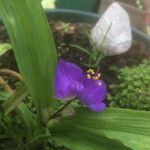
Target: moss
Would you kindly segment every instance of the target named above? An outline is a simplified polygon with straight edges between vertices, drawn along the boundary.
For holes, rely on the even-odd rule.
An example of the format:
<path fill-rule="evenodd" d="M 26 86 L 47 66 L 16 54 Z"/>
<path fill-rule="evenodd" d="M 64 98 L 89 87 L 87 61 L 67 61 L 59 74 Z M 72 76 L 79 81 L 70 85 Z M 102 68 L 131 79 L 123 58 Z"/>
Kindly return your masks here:
<path fill-rule="evenodd" d="M 119 70 L 118 73 L 119 84 L 116 84 L 110 85 L 110 93 L 109 93 L 107 98 L 109 101 L 109 105 L 115 107 L 119 107 L 136 109 L 143 110 L 150 110 L 150 61 L 146 60 L 145 59 L 142 63 L 136 66 L 129 68 L 131 67 L 126 67 Z"/>

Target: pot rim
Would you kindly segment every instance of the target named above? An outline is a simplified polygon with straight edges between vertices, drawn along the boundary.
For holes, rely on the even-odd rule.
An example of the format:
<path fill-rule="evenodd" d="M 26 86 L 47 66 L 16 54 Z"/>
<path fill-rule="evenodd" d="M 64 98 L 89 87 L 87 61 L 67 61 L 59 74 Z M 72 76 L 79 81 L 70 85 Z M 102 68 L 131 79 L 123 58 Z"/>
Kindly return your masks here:
<path fill-rule="evenodd" d="M 45 13 L 46 12 L 48 17 L 51 16 L 54 20 L 58 20 L 58 17 L 60 21 L 65 21 L 65 22 L 69 21 L 74 22 L 81 22 L 95 24 L 101 16 L 100 14 L 90 13 L 92 12 L 86 12 L 78 10 L 64 9 L 45 9 Z M 150 37 L 143 32 L 136 28 L 132 27 L 133 36 L 138 39 L 142 41 L 146 44 L 147 47 L 150 47 Z M 57 15 L 56 19 L 53 17 L 52 16 L 52 14 L 55 14 L 55 16 Z M 64 17 L 60 17 L 61 14 Z M 64 19 L 65 14 L 67 17 L 65 18 Z M 68 17 L 72 17 L 73 18 L 70 18 Z"/>
<path fill-rule="evenodd" d="M 58 17 L 60 21 L 63 21 L 68 22 L 66 21 L 73 22 L 80 22 L 94 24 L 97 22 L 101 15 L 99 14 L 77 10 L 65 9 L 45 9 L 45 11 L 47 15 L 47 17 L 50 17 L 55 20 L 58 20 Z M 150 37 L 141 31 L 133 27 L 132 28 L 133 35 L 136 36 L 134 37 L 144 42 L 147 47 L 150 47 Z M 2 20 L 0 16 L 0 24 L 2 24 Z M 59 16 L 61 15 L 62 17 Z"/>

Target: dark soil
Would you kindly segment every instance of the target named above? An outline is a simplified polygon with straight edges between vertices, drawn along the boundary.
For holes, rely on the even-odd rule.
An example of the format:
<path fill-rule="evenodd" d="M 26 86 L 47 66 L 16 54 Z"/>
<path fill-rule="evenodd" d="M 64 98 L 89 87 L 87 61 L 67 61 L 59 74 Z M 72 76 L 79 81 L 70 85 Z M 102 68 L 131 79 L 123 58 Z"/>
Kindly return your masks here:
<path fill-rule="evenodd" d="M 63 58 L 63 59 L 74 63 L 78 65 L 84 70 L 89 69 L 85 67 L 81 64 L 87 62 L 88 58 L 86 54 L 77 49 L 70 46 L 70 44 L 75 44 L 84 47 L 84 48 L 91 49 L 91 44 L 90 46 L 89 40 L 84 31 L 87 30 L 89 33 L 92 26 L 88 24 L 76 23 L 77 24 L 68 23 L 68 24 L 61 22 L 55 22 L 49 21 L 49 23 L 51 27 L 55 41 L 58 54 L 59 58 Z M 104 59 L 104 60 L 100 66 L 100 71 L 102 74 L 105 81 L 110 84 L 113 80 L 114 81 L 116 77 L 116 73 L 113 71 L 109 70 L 110 66 L 116 66 L 119 68 L 126 66 L 130 66 L 138 64 L 144 59 L 149 59 L 150 57 L 150 50 L 145 47 L 143 43 L 137 40 L 135 41 L 134 39 L 132 46 L 129 51 L 124 54 L 116 56 L 110 56 Z M 12 51 L 9 51 L 1 57 L 0 58 L 0 68 L 7 68 L 18 71 L 15 59 Z M 9 40 L 8 35 L 4 26 L 0 26 L 0 43 L 9 42 Z"/>
<path fill-rule="evenodd" d="M 85 36 L 84 31 L 85 30 L 89 31 L 91 27 L 91 26 L 87 24 L 79 24 L 81 23 L 75 24 L 68 24 L 68 30 L 69 31 L 65 32 L 62 26 L 64 26 L 62 22 L 50 22 L 49 20 L 49 23 L 52 29 L 54 38 L 55 39 L 56 47 L 58 52 L 58 56 L 70 62 L 77 64 L 84 69 L 84 68 L 81 64 L 81 62 L 86 62 L 87 58 L 87 55 L 79 50 L 70 46 L 70 44 L 75 44 L 83 47 L 89 49 L 91 48 L 91 46 L 90 44 L 87 36 Z"/>
<path fill-rule="evenodd" d="M 86 54 L 77 49 L 70 46 L 70 44 L 75 44 L 85 48 L 90 49 L 92 48 L 90 44 L 89 40 L 84 31 L 87 30 L 90 34 L 90 30 L 92 27 L 91 25 L 87 24 L 78 23 L 74 24 L 69 23 L 68 26 L 68 32 L 64 32 L 63 26 L 63 22 L 49 22 L 49 23 L 52 28 L 53 33 L 58 53 L 58 56 L 70 62 L 72 62 L 79 65 L 83 70 L 87 70 L 89 68 L 87 68 L 81 64 L 87 62 L 88 58 Z M 110 70 L 109 68 L 112 66 L 117 66 L 118 68 L 122 68 L 122 67 L 135 65 L 140 63 L 144 59 L 149 59 L 150 57 L 150 51 L 149 49 L 145 47 L 144 43 L 141 42 L 137 40 L 134 40 L 132 46 L 129 51 L 124 54 L 116 56 L 110 56 L 105 58 L 100 66 L 100 71 L 102 75 L 104 80 L 109 84 L 116 81 L 116 72 Z"/>

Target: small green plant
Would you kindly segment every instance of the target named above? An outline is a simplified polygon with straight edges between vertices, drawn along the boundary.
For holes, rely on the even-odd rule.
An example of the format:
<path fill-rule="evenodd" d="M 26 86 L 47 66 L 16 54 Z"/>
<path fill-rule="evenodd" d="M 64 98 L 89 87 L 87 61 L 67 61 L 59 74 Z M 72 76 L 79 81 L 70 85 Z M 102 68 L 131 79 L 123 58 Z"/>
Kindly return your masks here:
<path fill-rule="evenodd" d="M 123 68 L 118 71 L 118 78 L 120 82 L 119 84 L 114 84 L 110 86 L 110 94 L 108 94 L 108 99 L 110 102 L 110 106 L 115 106 L 119 107 L 136 109 L 143 110 L 150 110 L 150 61 L 146 60 L 145 59 L 142 63 L 137 66 L 133 67 L 132 68 L 128 67 Z"/>
<path fill-rule="evenodd" d="M 141 0 L 135 0 L 136 2 L 136 4 L 139 10 L 142 10 L 143 8 L 143 6 Z"/>
<path fill-rule="evenodd" d="M 8 50 L 12 49 L 12 48 L 11 44 L 7 43 L 0 43 L 0 56 L 7 52 Z"/>
<path fill-rule="evenodd" d="M 111 23 L 107 31 L 104 36 L 102 41 L 100 45 L 101 45 L 100 48 L 101 46 L 101 50 L 97 49 L 97 47 L 95 43 L 93 41 L 89 32 L 85 29 L 83 30 L 84 34 L 88 37 L 89 42 L 91 46 L 91 48 L 90 49 L 84 48 L 78 45 L 74 44 L 70 44 L 70 46 L 71 46 L 78 49 L 79 50 L 83 52 L 87 55 L 88 59 L 87 59 L 88 61 L 83 63 L 82 61 L 82 65 L 83 65 L 89 68 L 95 68 L 98 72 L 99 68 L 99 65 L 102 60 L 102 59 L 108 54 L 104 53 L 103 46 L 104 43 L 108 33 L 109 33 L 109 32 L 111 28 L 112 24 Z"/>
<path fill-rule="evenodd" d="M 74 25 L 73 27 L 70 23 L 60 22 L 60 23 L 58 27 L 56 27 L 56 29 L 61 31 L 63 33 L 61 34 L 73 33 L 75 28 L 74 29 Z"/>

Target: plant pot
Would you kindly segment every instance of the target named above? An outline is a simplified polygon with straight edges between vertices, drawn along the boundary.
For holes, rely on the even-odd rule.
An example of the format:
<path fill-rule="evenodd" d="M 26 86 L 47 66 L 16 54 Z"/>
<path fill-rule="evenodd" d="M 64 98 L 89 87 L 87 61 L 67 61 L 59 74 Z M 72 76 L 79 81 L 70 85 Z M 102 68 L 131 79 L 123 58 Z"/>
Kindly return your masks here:
<path fill-rule="evenodd" d="M 75 10 L 79 10 L 91 12 L 96 12 L 98 8 L 98 6 L 101 0 L 75 0 L 77 1 L 73 0 L 56 0 L 55 4 L 56 6 L 56 8 L 71 9 Z"/>
<path fill-rule="evenodd" d="M 75 22 L 73 23 L 79 22 L 93 24 L 93 25 L 97 22 L 100 17 L 100 15 L 92 13 L 79 11 L 75 10 L 59 9 L 56 9 L 52 10 L 46 10 L 46 13 L 48 17 L 55 21 L 59 21 L 58 20 L 66 22 Z M 133 27 L 132 29 L 134 38 L 137 39 L 141 40 L 145 45 L 146 46 L 150 47 L 150 37 L 148 36 L 144 33 L 137 29 Z"/>
<path fill-rule="evenodd" d="M 91 13 L 89 12 L 85 12 L 77 10 L 61 9 L 46 9 L 45 11 L 48 18 L 51 18 L 51 20 L 58 21 L 58 20 L 66 22 L 70 22 L 74 23 L 79 22 L 93 24 L 93 25 L 97 22 L 100 17 L 100 14 Z M 150 37 L 148 36 L 147 35 L 136 28 L 133 27 L 132 29 L 134 38 L 137 39 L 141 40 L 145 45 L 146 46 L 150 47 Z M 2 21 L 0 21 L 0 26 L 2 23 Z"/>

